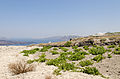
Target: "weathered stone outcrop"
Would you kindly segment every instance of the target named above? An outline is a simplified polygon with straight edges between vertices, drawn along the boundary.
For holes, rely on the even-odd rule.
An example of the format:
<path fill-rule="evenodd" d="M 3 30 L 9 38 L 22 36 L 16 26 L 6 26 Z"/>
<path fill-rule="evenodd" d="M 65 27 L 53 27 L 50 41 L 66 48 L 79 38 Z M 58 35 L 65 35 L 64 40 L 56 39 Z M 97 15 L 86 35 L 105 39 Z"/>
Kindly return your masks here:
<path fill-rule="evenodd" d="M 109 45 L 119 45 L 120 43 L 120 35 L 115 35 L 117 36 L 114 35 L 112 36 L 90 36 L 86 37 L 76 38 L 71 40 L 71 46 L 75 46 L 76 45 L 80 47 L 81 46 L 87 46 L 98 45 L 102 46 Z M 67 42 L 65 41 L 61 42 L 57 42 L 49 43 L 45 43 L 37 44 L 37 46 L 50 46 L 58 47 L 62 47 L 66 46 L 64 44 Z"/>

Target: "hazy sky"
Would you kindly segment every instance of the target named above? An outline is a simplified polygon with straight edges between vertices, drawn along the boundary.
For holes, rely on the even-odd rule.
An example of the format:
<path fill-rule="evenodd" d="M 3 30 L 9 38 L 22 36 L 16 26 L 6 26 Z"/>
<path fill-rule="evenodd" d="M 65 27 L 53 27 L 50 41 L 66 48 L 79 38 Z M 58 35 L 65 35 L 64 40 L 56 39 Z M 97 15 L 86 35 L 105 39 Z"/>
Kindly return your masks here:
<path fill-rule="evenodd" d="M 38 38 L 51 36 L 64 35 L 69 35 L 73 34 L 78 35 L 83 35 L 92 34 L 100 32 L 109 32 L 120 31 L 120 0 L 0 0 L 0 36 L 4 36 L 10 38 Z"/>

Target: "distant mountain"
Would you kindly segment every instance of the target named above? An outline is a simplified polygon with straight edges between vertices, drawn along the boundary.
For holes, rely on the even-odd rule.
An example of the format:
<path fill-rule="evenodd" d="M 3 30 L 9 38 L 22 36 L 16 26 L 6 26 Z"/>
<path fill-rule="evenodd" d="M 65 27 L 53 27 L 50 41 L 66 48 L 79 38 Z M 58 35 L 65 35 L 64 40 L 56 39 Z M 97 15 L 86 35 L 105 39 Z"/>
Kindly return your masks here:
<path fill-rule="evenodd" d="M 67 36 L 56 36 L 44 38 L 36 39 L 12 39 L 0 38 L 0 45 L 23 45 L 36 44 L 43 43 L 54 42 L 67 41 L 73 38 L 78 38 L 81 36 L 69 35 Z"/>
<path fill-rule="evenodd" d="M 0 45 L 27 45 L 33 43 L 35 42 L 24 42 L 14 41 L 4 40 L 0 40 Z"/>
<path fill-rule="evenodd" d="M 43 43 L 54 42 L 67 41 L 71 39 L 72 38 L 79 38 L 81 36 L 69 35 L 67 36 L 56 36 L 44 38 L 36 39 L 10 39 L 11 41 L 15 41 L 28 42 L 35 42 L 35 44 Z"/>
<path fill-rule="evenodd" d="M 73 38 L 78 38 L 82 36 L 69 35 L 67 36 L 56 36 L 45 38 L 39 39 L 42 40 L 48 40 L 51 41 L 49 40 L 54 41 L 67 41 Z"/>

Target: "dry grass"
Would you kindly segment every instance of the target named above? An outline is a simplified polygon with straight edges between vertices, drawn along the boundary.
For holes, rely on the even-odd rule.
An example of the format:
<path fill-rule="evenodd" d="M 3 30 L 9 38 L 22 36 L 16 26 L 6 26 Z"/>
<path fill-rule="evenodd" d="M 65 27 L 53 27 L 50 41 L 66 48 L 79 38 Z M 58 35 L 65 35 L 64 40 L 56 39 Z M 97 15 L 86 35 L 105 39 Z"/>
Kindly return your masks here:
<path fill-rule="evenodd" d="M 52 79 L 52 77 L 50 76 L 46 76 L 45 79 Z"/>
<path fill-rule="evenodd" d="M 26 64 L 28 63 L 23 60 L 19 61 L 18 61 L 14 63 L 10 63 L 8 66 L 9 69 L 12 73 L 17 74 L 24 73 L 35 70 L 35 65 L 31 64 Z"/>

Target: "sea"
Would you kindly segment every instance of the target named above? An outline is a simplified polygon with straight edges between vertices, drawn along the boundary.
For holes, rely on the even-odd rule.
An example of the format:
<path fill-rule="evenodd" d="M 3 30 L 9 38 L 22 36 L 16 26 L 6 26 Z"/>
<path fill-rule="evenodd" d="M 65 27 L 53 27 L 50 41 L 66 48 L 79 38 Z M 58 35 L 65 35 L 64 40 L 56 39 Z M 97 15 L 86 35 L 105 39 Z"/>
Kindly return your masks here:
<path fill-rule="evenodd" d="M 35 44 L 45 43 L 56 42 L 65 41 L 63 40 L 57 40 L 59 39 L 55 40 L 46 40 L 48 39 L 44 40 L 41 40 L 37 39 L 39 40 L 29 39 L 30 40 L 26 39 L 28 40 L 24 39 L 15 39 L 13 40 L 14 39 L 8 41 L 12 41 L 15 42 L 13 41 L 22 42 L 28 42 L 25 44 L 12 44 L 0 45 L 1 46 L 25 46 Z"/>

